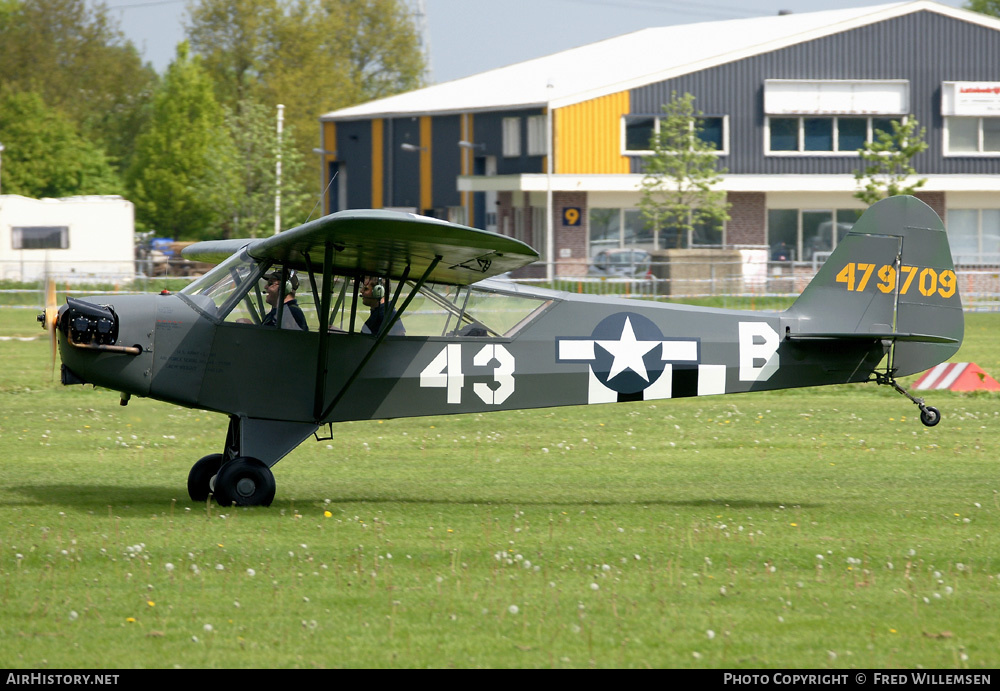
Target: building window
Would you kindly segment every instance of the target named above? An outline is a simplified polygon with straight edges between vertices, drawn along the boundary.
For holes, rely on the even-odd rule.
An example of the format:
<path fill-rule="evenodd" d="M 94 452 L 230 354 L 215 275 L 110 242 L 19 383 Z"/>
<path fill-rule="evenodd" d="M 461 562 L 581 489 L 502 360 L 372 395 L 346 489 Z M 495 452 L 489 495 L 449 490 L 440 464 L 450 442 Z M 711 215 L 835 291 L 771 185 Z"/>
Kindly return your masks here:
<path fill-rule="evenodd" d="M 528 156 L 547 155 L 547 117 L 543 115 L 527 117 L 527 152 Z"/>
<path fill-rule="evenodd" d="M 1000 264 L 1000 209 L 948 209 L 947 214 L 947 231 L 954 262 L 958 265 L 982 264 L 995 265 Z"/>
<path fill-rule="evenodd" d="M 767 242 L 769 246 L 771 261 L 802 261 L 820 264 L 824 261 L 853 226 L 860 214 L 860 210 L 850 209 L 826 210 L 802 209 L 769 209 L 768 214 Z"/>
<path fill-rule="evenodd" d="M 698 247 L 721 247 L 724 243 L 724 227 L 722 223 L 710 224 L 697 224 L 691 232 L 680 231 L 675 228 L 654 228 L 643 219 L 640 210 L 625 208 L 593 208 L 589 210 L 589 254 L 592 258 L 597 253 L 605 249 L 636 248 L 651 251 L 666 249 L 686 249 Z"/>
<path fill-rule="evenodd" d="M 503 118 L 502 125 L 502 138 L 503 156 L 508 157 L 516 157 L 521 155 L 521 119 L 518 117 Z"/>
<path fill-rule="evenodd" d="M 648 155 L 652 153 L 650 146 L 651 139 L 659 132 L 661 117 L 650 115 L 627 115 L 623 117 L 622 130 L 623 151 L 628 154 Z M 701 128 L 698 134 L 698 138 L 714 147 L 717 153 L 721 155 L 728 155 L 728 116 L 704 116 L 698 119 Z M 690 127 L 694 127 L 693 120 Z"/>
<path fill-rule="evenodd" d="M 892 118 L 882 117 L 835 116 L 801 116 L 789 117 L 769 116 L 765 122 L 766 153 L 773 155 L 805 155 L 824 154 L 854 155 L 869 142 L 877 140 L 877 130 L 892 133 Z"/>
<path fill-rule="evenodd" d="M 945 155 L 967 155 L 971 154 L 1000 155 L 1000 117 L 947 117 L 945 129 L 946 134 L 945 147 Z"/>
<path fill-rule="evenodd" d="M 34 227 L 12 227 L 12 249 L 68 249 L 68 226 L 36 226 Z"/>

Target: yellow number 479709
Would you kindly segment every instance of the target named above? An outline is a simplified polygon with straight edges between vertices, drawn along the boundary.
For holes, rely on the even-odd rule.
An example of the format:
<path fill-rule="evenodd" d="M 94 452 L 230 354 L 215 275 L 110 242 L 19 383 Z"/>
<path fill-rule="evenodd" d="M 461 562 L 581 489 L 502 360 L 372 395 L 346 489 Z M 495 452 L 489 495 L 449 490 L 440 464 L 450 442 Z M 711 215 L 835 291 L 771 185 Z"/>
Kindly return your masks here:
<path fill-rule="evenodd" d="M 836 275 L 836 282 L 845 284 L 847 290 L 861 292 L 871 283 L 882 293 L 890 293 L 896 290 L 898 281 L 899 294 L 905 295 L 915 282 L 920 294 L 928 298 L 936 293 L 943 298 L 950 298 L 955 295 L 957 287 L 957 277 L 953 270 L 943 270 L 939 272 L 929 267 L 921 269 L 915 266 L 900 266 L 898 272 L 893 265 L 883 265 L 876 270 L 876 264 L 869 263 L 853 262 L 848 264 Z"/>

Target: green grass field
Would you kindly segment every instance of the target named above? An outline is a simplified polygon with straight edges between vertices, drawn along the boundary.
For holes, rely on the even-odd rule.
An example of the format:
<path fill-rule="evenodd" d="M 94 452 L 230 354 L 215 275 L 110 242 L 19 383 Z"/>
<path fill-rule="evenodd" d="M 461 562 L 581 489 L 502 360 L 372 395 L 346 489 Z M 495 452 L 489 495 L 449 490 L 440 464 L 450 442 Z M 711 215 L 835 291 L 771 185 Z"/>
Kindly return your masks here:
<path fill-rule="evenodd" d="M 936 392 L 927 397 L 945 416 L 939 427 L 924 428 L 911 402 L 875 384 L 657 402 L 341 424 L 330 441 L 308 441 L 275 468 L 279 492 L 272 508 L 225 509 L 188 500 L 185 477 L 196 458 L 221 449 L 226 418 L 135 398 L 123 409 L 115 392 L 59 385 L 50 372 L 46 340 L 0 340 L 0 652 L 6 668 L 397 667 L 991 668 L 1000 665 L 1000 477 L 1000 395 Z M 954 360 L 975 362 L 995 376 L 1000 375 L 1000 314 L 968 314 L 966 344 Z M 0 308 L 0 337 L 41 335 L 32 310 Z"/>

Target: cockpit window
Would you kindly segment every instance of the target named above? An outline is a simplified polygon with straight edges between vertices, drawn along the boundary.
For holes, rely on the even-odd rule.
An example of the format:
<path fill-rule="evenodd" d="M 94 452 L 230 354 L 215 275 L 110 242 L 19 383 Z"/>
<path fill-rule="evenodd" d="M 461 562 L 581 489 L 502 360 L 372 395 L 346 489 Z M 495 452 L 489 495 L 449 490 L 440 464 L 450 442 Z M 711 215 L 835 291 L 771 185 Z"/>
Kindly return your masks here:
<path fill-rule="evenodd" d="M 225 316 L 240 296 L 245 294 L 250 283 L 257 280 L 261 270 L 261 266 L 244 251 L 222 262 L 212 270 L 183 289 L 180 294 L 196 297 L 209 298 L 216 308 L 216 316 Z M 206 305 L 207 301 L 197 300 L 199 304 Z"/>
<path fill-rule="evenodd" d="M 406 336 L 484 338 L 510 337 L 542 311 L 551 302 L 541 297 L 518 294 L 516 290 L 505 290 L 502 285 L 491 281 L 492 285 L 460 286 L 437 284 L 425 284 L 401 314 Z M 267 301 L 267 275 L 282 272 L 282 265 L 264 261 L 256 261 L 245 251 L 229 258 L 180 292 L 202 310 L 229 323 L 262 325 L 272 307 Z M 361 332 L 370 310 L 355 293 L 359 277 L 333 275 L 331 279 L 328 328 L 332 332 Z M 311 331 L 320 327 L 319 298 L 323 293 L 322 276 L 297 267 L 296 303 Z M 394 288 L 386 291 L 385 300 L 399 309 L 416 285 L 411 279 L 398 291 Z"/>
<path fill-rule="evenodd" d="M 427 336 L 499 337 L 512 335 L 525 323 L 539 313 L 548 303 L 544 299 L 511 294 L 476 286 L 425 285 L 411 303 L 404 314 L 407 335 Z"/>

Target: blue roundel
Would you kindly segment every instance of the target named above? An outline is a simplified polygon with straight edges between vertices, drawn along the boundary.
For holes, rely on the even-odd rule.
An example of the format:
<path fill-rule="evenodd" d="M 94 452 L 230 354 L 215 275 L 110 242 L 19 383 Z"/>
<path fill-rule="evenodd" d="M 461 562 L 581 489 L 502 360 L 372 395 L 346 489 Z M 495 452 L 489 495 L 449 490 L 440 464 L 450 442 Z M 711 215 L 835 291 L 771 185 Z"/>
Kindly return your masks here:
<path fill-rule="evenodd" d="M 603 385 L 619 393 L 630 394 L 640 392 L 656 381 L 663 372 L 662 347 L 663 335 L 653 321 L 639 314 L 623 312 L 607 317 L 596 326 L 593 332 L 595 358 L 591 365 L 593 373 Z"/>

